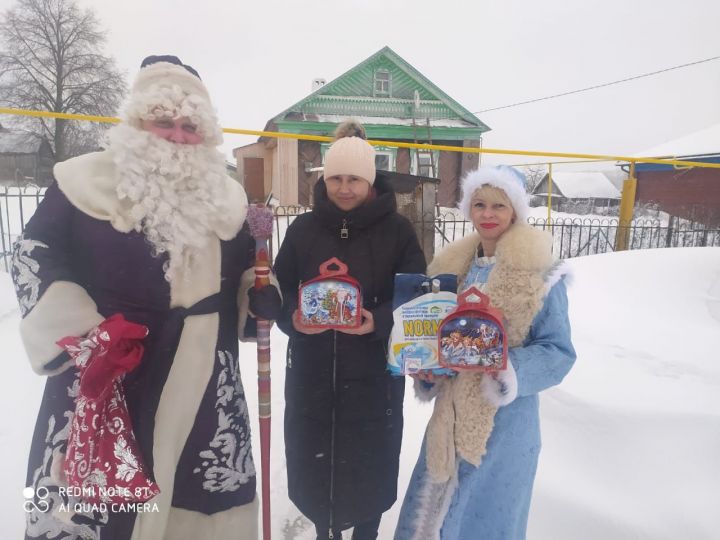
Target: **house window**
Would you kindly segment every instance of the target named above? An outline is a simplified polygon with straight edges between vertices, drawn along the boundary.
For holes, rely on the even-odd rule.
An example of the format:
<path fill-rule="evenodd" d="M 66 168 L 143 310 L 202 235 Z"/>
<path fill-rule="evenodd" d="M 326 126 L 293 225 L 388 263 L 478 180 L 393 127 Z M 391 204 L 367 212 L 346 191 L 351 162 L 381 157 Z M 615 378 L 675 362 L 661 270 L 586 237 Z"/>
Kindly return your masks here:
<path fill-rule="evenodd" d="M 377 153 L 375 157 L 375 161 L 376 169 L 379 170 L 391 171 L 392 154 L 388 153 Z"/>
<path fill-rule="evenodd" d="M 375 147 L 376 153 L 375 160 L 376 170 L 381 170 L 394 172 L 396 169 L 396 160 L 397 148 L 377 146 Z"/>
<path fill-rule="evenodd" d="M 429 154 L 421 154 L 418 159 L 419 171 L 419 176 L 434 176 L 434 164 Z"/>
<path fill-rule="evenodd" d="M 375 70 L 374 91 L 374 96 L 390 96 L 391 84 L 391 76 L 389 70 Z"/>
<path fill-rule="evenodd" d="M 438 178 L 439 166 L 439 151 L 433 151 L 432 162 L 429 153 L 423 152 L 417 153 L 417 150 L 413 150 L 412 156 L 411 169 L 412 174 L 420 176 Z"/>

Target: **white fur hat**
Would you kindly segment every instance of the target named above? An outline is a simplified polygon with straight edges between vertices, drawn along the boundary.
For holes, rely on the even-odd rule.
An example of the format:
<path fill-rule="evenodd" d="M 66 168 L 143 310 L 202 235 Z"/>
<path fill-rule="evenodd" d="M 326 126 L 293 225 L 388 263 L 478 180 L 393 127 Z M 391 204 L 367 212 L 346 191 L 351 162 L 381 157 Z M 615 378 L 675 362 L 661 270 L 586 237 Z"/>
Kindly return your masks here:
<path fill-rule="evenodd" d="M 144 60 L 132 88 L 132 93 L 144 93 L 153 85 L 176 85 L 183 89 L 187 94 L 196 94 L 210 102 L 209 94 L 198 73 L 192 68 L 181 63 L 177 57 L 171 56 L 151 56 Z"/>
<path fill-rule="evenodd" d="M 481 167 L 466 174 L 462 181 L 462 198 L 458 206 L 462 211 L 467 220 L 471 220 L 471 202 L 473 194 L 485 184 L 503 190 L 508 197 L 520 222 L 526 222 L 530 214 L 529 199 L 526 189 L 526 179 L 523 173 L 516 168 L 504 165 L 489 167 Z"/>
<path fill-rule="evenodd" d="M 375 180 L 376 173 L 375 158 L 375 150 L 368 142 L 356 136 L 338 138 L 325 153 L 324 178 L 329 178 L 336 175 L 352 175 L 365 179 L 372 185 Z"/>
<path fill-rule="evenodd" d="M 181 63 L 176 56 L 154 56 L 145 59 L 133 85 L 124 113 L 125 119 L 133 126 L 140 127 L 142 120 L 155 118 L 159 115 L 171 117 L 187 117 L 198 126 L 198 130 L 202 135 L 206 144 L 216 146 L 222 142 L 222 131 L 206 87 L 195 70 Z"/>

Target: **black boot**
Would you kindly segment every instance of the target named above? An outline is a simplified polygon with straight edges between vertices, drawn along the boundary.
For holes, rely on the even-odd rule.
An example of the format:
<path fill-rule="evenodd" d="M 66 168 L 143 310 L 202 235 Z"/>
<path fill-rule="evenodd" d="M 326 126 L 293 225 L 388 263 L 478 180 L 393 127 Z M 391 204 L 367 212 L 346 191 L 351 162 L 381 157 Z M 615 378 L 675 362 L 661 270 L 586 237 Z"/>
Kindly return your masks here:
<path fill-rule="evenodd" d="M 377 517 L 363 523 L 356 524 L 353 531 L 352 540 L 376 540 L 378 536 L 378 532 L 381 516 L 377 516 Z"/>

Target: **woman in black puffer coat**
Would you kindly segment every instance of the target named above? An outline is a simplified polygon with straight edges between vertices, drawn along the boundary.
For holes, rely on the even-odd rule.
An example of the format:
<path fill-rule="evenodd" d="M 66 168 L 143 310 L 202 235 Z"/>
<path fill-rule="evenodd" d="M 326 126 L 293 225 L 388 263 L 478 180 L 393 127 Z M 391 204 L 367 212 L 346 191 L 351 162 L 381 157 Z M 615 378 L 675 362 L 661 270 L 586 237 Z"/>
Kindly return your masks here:
<path fill-rule="evenodd" d="M 402 411 L 405 382 L 403 378 L 392 377 L 386 370 L 386 347 L 392 324 L 392 298 L 395 273 L 425 272 L 425 259 L 410 221 L 397 213 L 394 192 L 383 174 L 375 172 L 374 149 L 364 140 L 364 133 L 358 124 L 349 123 L 339 126 L 336 141 L 326 153 L 325 174 L 315 185 L 313 212 L 299 216 L 289 227 L 276 259 L 275 268 L 285 301 L 278 325 L 290 337 L 287 355 L 286 381 L 285 440 L 289 497 L 316 526 L 318 539 L 340 538 L 342 530 L 354 527 L 353 540 L 376 539 L 382 513 L 395 503 L 403 421 Z M 317 331 L 299 328 L 295 321 L 299 284 L 317 276 L 319 265 L 332 257 L 337 257 L 348 266 L 348 273 L 360 282 L 363 295 L 363 323 L 359 329 Z"/>

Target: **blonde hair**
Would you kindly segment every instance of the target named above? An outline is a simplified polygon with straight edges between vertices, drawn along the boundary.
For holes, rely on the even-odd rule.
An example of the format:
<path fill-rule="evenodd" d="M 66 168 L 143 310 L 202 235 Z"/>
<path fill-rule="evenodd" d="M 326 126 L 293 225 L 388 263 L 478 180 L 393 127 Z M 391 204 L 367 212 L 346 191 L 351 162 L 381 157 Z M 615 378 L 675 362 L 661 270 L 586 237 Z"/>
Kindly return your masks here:
<path fill-rule="evenodd" d="M 480 198 L 490 203 L 501 203 L 506 205 L 513 209 L 513 212 L 516 213 L 511 201 L 506 192 L 499 188 L 484 183 L 482 186 L 478 188 L 472 193 L 471 200 L 471 206 L 476 199 Z"/>
<path fill-rule="evenodd" d="M 495 166 L 493 167 L 481 167 L 466 174 L 462 181 L 462 196 L 458 206 L 462 211 L 467 220 L 471 220 L 471 200 L 475 191 L 483 186 L 488 185 L 502 189 L 512 203 L 512 207 L 519 221 L 526 222 L 530 214 L 529 199 L 525 186 L 525 176 L 515 168 L 507 166 Z"/>

